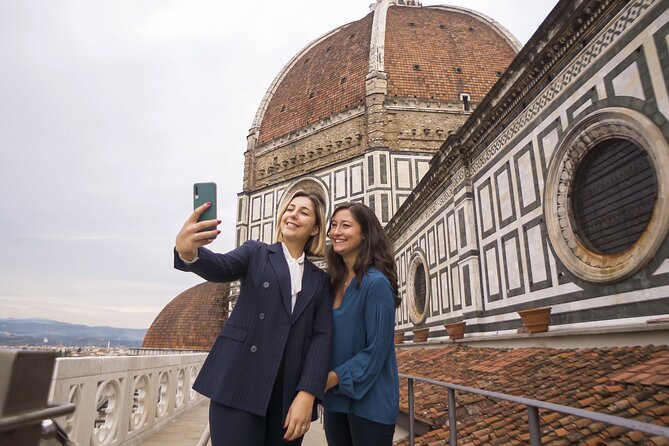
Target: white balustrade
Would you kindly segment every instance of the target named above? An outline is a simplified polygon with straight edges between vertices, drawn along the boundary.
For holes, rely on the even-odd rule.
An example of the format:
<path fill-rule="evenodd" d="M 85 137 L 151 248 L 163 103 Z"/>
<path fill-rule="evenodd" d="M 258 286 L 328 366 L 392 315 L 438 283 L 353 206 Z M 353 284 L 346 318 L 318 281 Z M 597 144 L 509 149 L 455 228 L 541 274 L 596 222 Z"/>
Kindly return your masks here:
<path fill-rule="evenodd" d="M 57 420 L 80 446 L 119 446 L 136 444 L 161 429 L 167 422 L 203 400 L 202 396 L 192 390 L 192 385 L 206 357 L 206 353 L 68 358 L 57 358 L 51 388 L 50 401 L 76 403 L 76 412 Z"/>

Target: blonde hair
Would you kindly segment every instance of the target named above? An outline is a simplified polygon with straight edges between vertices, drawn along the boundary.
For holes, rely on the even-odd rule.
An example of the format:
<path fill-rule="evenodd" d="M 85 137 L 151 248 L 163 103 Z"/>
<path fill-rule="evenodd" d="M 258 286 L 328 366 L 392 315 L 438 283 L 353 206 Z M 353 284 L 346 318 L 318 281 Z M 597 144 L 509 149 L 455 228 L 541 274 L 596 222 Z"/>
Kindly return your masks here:
<path fill-rule="evenodd" d="M 325 256 L 326 240 L 326 228 L 325 205 L 324 198 L 318 194 L 301 190 L 297 190 L 284 201 L 277 215 L 275 234 L 275 238 L 277 242 L 283 242 L 283 235 L 281 231 L 281 219 L 294 198 L 299 197 L 307 197 L 312 203 L 316 220 L 315 226 L 319 227 L 319 233 L 313 236 L 310 236 L 305 245 L 304 250 L 307 255 L 321 257 Z"/>

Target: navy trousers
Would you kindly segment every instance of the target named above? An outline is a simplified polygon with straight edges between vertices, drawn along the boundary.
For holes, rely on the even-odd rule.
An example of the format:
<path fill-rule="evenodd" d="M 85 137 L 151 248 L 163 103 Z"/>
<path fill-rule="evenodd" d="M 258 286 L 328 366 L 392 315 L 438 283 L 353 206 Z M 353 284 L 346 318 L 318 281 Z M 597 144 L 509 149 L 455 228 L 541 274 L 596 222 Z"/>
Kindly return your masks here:
<path fill-rule="evenodd" d="M 282 415 L 283 411 L 282 403 L 283 399 L 283 363 L 282 361 L 273 389 L 269 403 L 266 418 L 214 402 L 210 401 L 209 420 L 212 446 L 300 446 L 304 437 L 289 442 L 282 439 L 286 431 L 283 427 L 284 420 Z"/>
<path fill-rule="evenodd" d="M 326 410 L 324 414 L 324 428 L 328 445 L 331 446 L 392 446 L 395 427 L 393 424 L 384 424 L 365 419 L 349 413 L 341 413 L 328 411 Z"/>

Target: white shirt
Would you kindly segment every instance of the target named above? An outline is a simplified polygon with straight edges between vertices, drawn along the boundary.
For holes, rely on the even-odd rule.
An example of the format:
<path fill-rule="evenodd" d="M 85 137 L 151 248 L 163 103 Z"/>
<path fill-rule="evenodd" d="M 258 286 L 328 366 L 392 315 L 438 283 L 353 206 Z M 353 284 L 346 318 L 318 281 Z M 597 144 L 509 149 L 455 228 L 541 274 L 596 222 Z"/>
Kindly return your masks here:
<path fill-rule="evenodd" d="M 302 255 L 298 258 L 294 259 L 286 246 L 282 241 L 283 252 L 289 268 L 291 283 L 291 314 L 294 309 L 298 293 L 302 290 L 302 281 L 305 255 L 303 251 Z"/>
<path fill-rule="evenodd" d="M 282 241 L 282 246 L 284 255 L 289 268 L 291 283 L 291 314 L 294 309 L 298 293 L 301 291 L 305 256 L 304 251 L 299 258 L 295 259 L 293 258 L 285 244 Z M 189 261 L 185 260 L 179 256 L 184 263 L 188 265 L 195 263 L 200 258 L 197 255 L 193 260 Z"/>

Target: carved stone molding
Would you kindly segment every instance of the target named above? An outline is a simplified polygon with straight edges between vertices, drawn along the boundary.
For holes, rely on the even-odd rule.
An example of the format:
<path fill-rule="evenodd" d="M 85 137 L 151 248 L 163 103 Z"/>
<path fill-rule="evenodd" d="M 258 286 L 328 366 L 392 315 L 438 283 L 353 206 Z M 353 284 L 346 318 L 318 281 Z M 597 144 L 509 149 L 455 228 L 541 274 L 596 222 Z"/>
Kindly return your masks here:
<path fill-rule="evenodd" d="M 467 182 L 471 180 L 471 172 L 467 167 L 462 167 L 452 174 L 442 193 L 435 199 L 431 203 L 427 208 L 413 215 L 413 219 L 402 222 L 411 224 L 397 225 L 387 229 L 396 247 L 401 246 L 410 239 L 415 237 L 417 230 L 429 220 L 434 220 L 435 215 L 454 195 L 455 191 L 463 182 Z M 432 181 L 435 186 L 435 190 L 441 188 L 442 182 Z M 427 190 L 426 194 L 430 193 Z"/>
<path fill-rule="evenodd" d="M 258 147 L 254 145 L 248 149 L 253 150 L 256 157 L 263 155 L 272 151 L 304 139 L 309 137 L 322 131 L 340 124 L 360 116 L 364 115 L 364 106 L 360 105 L 355 107 L 322 119 L 317 122 L 293 131 L 288 134 L 271 141 Z M 251 132 L 250 136 L 254 135 Z"/>
<path fill-rule="evenodd" d="M 569 86 L 573 84 L 586 69 L 596 62 L 603 53 L 618 41 L 619 36 L 632 27 L 650 8 L 657 0 L 637 0 L 631 2 L 619 16 L 582 51 L 580 55 L 549 84 L 536 99 L 532 101 L 472 163 L 472 173 L 478 172 L 519 133 L 527 126 L 534 124 L 534 119 L 559 96 Z M 472 142 L 474 146 L 484 139 L 484 128 L 490 129 L 499 127 L 503 117 L 513 109 L 514 105 L 520 102 L 541 77 L 538 73 L 527 80 L 528 84 L 522 90 L 514 100 L 513 104 L 509 103 L 496 112 L 500 115 L 467 130 L 469 134 L 460 136 L 464 138 L 470 138 L 474 132 L 483 133 Z M 541 72 L 547 71 L 549 67 L 556 63 L 565 52 L 567 48 L 578 42 L 577 37 L 583 34 L 584 30 L 576 30 L 563 44 L 563 48 L 552 57 L 545 65 Z M 593 16 L 584 22 L 580 27 L 587 28 L 603 10 L 605 4 L 612 3 L 607 1 L 602 3 L 598 9 L 593 12 Z"/>

